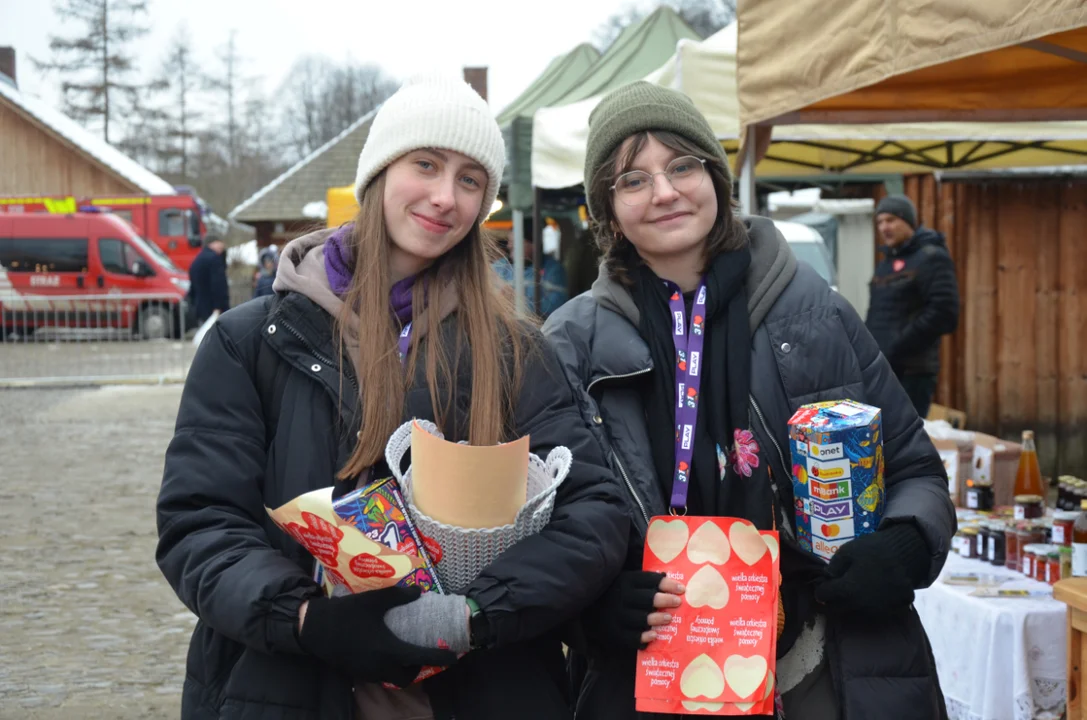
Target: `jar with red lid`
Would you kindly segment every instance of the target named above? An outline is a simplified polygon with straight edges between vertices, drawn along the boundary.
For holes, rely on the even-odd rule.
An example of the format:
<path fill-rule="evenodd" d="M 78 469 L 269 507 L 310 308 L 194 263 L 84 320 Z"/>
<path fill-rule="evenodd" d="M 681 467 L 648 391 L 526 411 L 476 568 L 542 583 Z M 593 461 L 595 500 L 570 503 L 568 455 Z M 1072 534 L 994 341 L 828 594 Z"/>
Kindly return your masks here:
<path fill-rule="evenodd" d="M 1072 528 L 1079 513 L 1075 511 L 1062 510 L 1054 511 L 1052 533 L 1052 543 L 1056 545 L 1071 546 L 1072 538 Z"/>

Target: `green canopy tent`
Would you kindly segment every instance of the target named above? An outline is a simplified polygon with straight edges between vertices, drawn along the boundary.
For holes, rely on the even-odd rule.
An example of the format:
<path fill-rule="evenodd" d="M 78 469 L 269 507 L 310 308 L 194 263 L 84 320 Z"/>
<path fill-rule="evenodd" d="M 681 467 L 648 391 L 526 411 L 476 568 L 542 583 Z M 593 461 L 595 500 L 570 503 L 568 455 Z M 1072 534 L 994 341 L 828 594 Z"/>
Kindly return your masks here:
<path fill-rule="evenodd" d="M 531 176 L 530 169 L 532 117 L 537 109 L 552 104 L 576 86 L 578 82 L 600 58 L 599 52 L 588 43 L 583 43 L 567 53 L 553 60 L 542 74 L 512 102 L 499 113 L 496 119 L 502 129 L 507 151 L 506 184 L 508 188 L 507 204 L 523 210 L 531 206 Z"/>

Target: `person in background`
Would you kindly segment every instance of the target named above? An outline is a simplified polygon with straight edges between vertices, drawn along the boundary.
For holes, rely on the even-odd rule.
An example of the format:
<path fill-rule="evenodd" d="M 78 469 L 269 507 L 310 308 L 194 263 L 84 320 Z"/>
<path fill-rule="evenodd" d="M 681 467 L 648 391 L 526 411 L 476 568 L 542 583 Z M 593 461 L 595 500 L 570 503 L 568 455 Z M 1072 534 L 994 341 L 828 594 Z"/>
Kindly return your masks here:
<path fill-rule="evenodd" d="M 543 265 L 537 270 L 533 267 L 534 247 L 533 221 L 527 218 L 524 222 L 524 265 L 526 308 L 531 312 L 535 312 L 541 319 L 545 319 L 568 300 L 567 277 L 563 265 L 550 254 L 543 254 Z M 514 275 L 512 256 L 514 249 L 514 231 L 510 230 L 504 246 L 507 255 L 494 263 L 495 270 L 505 282 L 512 284 Z M 533 278 L 540 283 L 540 307 L 537 313 L 534 307 L 534 295 Z"/>
<path fill-rule="evenodd" d="M 276 249 L 272 246 L 261 251 L 259 256 L 260 266 L 255 279 L 253 298 L 274 294 L 273 286 L 278 260 Z"/>
<path fill-rule="evenodd" d="M 891 369 L 851 305 L 807 264 L 798 263 L 787 242 L 769 218 L 735 216 L 728 160 L 711 126 L 685 94 L 639 81 L 607 94 L 590 115 L 584 181 L 603 264 L 591 290 L 567 302 L 543 326 L 615 471 L 632 519 L 627 561 L 617 580 L 583 616 L 585 643 L 572 649 L 571 676 L 578 693 L 577 717 L 589 720 L 642 720 L 635 708 L 636 651 L 653 641 L 683 603 L 684 588 L 672 577 L 643 571 L 642 551 L 651 517 L 669 514 L 745 518 L 761 529 L 780 531 L 784 629 L 777 641 L 777 685 L 787 720 L 837 720 L 844 718 L 935 720 L 947 716 L 926 634 L 912 605 L 915 589 L 930 585 L 940 573 L 957 525 L 943 464 Z M 781 449 L 790 447 L 788 421 L 802 404 L 848 398 L 883 409 L 885 508 L 879 527 L 842 545 L 829 563 L 813 555 L 797 537 L 790 467 Z"/>
<path fill-rule="evenodd" d="M 605 589 L 622 565 L 629 523 L 618 488 L 553 353 L 536 328 L 517 317 L 489 268 L 498 250 L 481 225 L 498 191 L 506 158 L 501 132 L 486 102 L 466 82 L 427 75 L 407 81 L 376 113 L 360 156 L 354 190 L 360 209 L 351 223 L 297 237 L 282 251 L 272 294 L 227 312 L 210 328 L 191 364 L 166 460 L 157 509 L 159 567 L 179 597 L 198 619 L 191 640 L 181 706 L 182 720 L 271 718 L 281 720 L 554 720 L 570 718 L 562 641 L 564 627 Z M 541 457 L 562 445 L 574 455 L 546 526 L 508 549 L 459 594 L 426 593 L 398 586 L 327 598 L 314 580 L 315 559 L 271 521 L 266 511 L 312 490 L 327 488 L 338 498 L 371 479 L 389 477 L 384 451 L 391 433 L 413 417 L 434 421 L 447 439 L 485 446 L 529 436 L 531 452 Z M 421 683 L 411 684 L 422 664 L 448 668 Z"/>
<path fill-rule="evenodd" d="M 204 247 L 193 261 L 189 269 L 190 283 L 190 301 L 192 305 L 196 324 L 201 326 L 215 311 L 224 312 L 230 308 L 229 286 L 226 266 L 225 243 L 219 235 L 209 232 L 205 239 Z"/>
<path fill-rule="evenodd" d="M 893 369 L 917 412 L 923 418 L 927 417 L 937 383 L 940 364 L 939 349 L 941 336 L 954 332 L 958 322 L 960 303 L 955 267 L 943 234 L 919 225 L 915 205 L 905 195 L 889 195 L 881 200 L 876 209 L 876 225 L 883 247 L 884 257 L 876 267 L 870 286 L 870 298 L 866 325 Z"/>

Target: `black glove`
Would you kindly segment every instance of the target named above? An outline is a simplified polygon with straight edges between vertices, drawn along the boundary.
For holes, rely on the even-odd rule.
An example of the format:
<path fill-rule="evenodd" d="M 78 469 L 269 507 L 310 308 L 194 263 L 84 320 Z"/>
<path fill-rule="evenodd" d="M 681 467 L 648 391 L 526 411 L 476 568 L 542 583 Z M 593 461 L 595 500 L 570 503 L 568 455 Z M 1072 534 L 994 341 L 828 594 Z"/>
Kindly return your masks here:
<path fill-rule="evenodd" d="M 868 617 L 878 617 L 902 610 L 914 601 L 914 587 L 922 585 L 928 573 L 931 558 L 925 541 L 919 530 L 911 523 L 901 523 L 857 538 L 840 547 L 826 568 L 824 581 L 815 589 L 816 600 L 826 605 L 828 611 L 854 613 Z"/>
<path fill-rule="evenodd" d="M 655 611 L 654 598 L 665 575 L 661 573 L 638 571 L 623 571 L 601 598 L 587 612 L 588 625 L 585 631 L 592 641 L 608 647 L 618 647 L 630 650 L 645 649 L 641 639 L 642 633 L 649 630 L 648 616 Z"/>
<path fill-rule="evenodd" d="M 399 640 L 385 624 L 385 613 L 392 608 L 406 604 L 420 597 L 420 588 L 389 587 L 335 598 L 315 597 L 309 601 L 299 637 L 300 643 L 307 652 L 348 674 L 354 680 L 364 682 L 389 682 L 401 687 L 410 685 L 423 665 L 444 667 L 456 663 L 457 656 L 453 651 L 420 647 Z"/>

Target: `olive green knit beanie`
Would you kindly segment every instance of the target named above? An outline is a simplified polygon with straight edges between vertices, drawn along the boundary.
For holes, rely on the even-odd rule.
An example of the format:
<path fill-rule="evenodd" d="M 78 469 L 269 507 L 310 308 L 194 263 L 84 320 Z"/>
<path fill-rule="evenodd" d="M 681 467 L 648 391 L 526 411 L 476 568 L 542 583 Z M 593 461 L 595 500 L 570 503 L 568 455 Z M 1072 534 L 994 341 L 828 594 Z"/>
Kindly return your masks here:
<path fill-rule="evenodd" d="M 604 216 L 604 208 L 594 207 L 590 189 L 594 179 L 609 154 L 628 137 L 638 132 L 657 130 L 674 132 L 693 142 L 710 156 L 716 156 L 728 168 L 727 156 L 707 120 L 690 99 L 682 93 L 642 81 L 619 87 L 604 97 L 590 115 L 584 178 L 590 214 L 599 222 Z"/>

